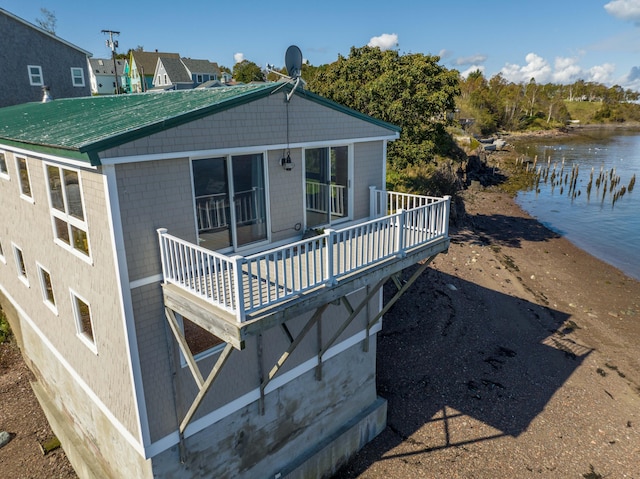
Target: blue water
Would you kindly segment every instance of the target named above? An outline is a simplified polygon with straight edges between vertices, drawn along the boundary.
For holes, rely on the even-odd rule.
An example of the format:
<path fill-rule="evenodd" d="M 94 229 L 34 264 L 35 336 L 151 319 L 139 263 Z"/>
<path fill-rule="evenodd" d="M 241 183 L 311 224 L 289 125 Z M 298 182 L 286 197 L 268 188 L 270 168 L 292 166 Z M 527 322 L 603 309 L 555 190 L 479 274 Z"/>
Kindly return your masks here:
<path fill-rule="evenodd" d="M 550 159 L 550 170 L 555 165 L 557 173 L 564 159 L 564 174 L 568 173 L 570 179 L 572 165 L 577 163 L 579 170 L 574 194 L 566 184 L 552 186 L 550 181 L 541 180 L 537 188 L 518 193 L 516 200 L 521 207 L 549 228 L 565 237 L 582 249 L 616 267 L 629 276 L 640 280 L 640 131 L 592 131 L 567 139 L 519 144 L 516 150 L 532 159 L 537 155 L 537 165 L 546 167 Z M 603 188 L 596 189 L 595 180 L 601 169 L 609 173 L 613 168 L 620 181 L 616 191 L 622 186 L 628 187 L 632 176 L 636 175 L 636 183 L 632 192 L 627 192 L 614 203 L 608 188 L 603 200 Z M 592 167 L 595 171 L 590 196 L 586 191 Z"/>

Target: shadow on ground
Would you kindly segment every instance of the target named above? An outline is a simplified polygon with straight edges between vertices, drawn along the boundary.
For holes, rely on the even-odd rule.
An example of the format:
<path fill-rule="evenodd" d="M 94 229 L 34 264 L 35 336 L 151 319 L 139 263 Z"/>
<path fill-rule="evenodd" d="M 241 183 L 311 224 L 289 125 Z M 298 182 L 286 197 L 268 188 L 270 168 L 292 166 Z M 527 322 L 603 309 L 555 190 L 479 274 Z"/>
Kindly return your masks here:
<path fill-rule="evenodd" d="M 427 454 L 438 450 L 508 436 L 517 437 L 525 431 L 553 396 L 591 351 L 572 340 L 569 316 L 565 313 L 428 268 L 406 294 L 385 316 L 382 330 L 378 339 L 378 364 L 377 381 L 379 395 L 388 400 L 388 427 L 335 475 L 334 479 L 356 478 L 376 462 Z M 498 216 L 479 218 L 480 235 L 487 244 L 517 246 L 522 239 L 542 241 L 554 234 L 525 219 Z M 397 291 L 391 283 L 385 286 L 385 302 Z M 413 273 L 413 267 L 402 272 L 405 279 Z"/>

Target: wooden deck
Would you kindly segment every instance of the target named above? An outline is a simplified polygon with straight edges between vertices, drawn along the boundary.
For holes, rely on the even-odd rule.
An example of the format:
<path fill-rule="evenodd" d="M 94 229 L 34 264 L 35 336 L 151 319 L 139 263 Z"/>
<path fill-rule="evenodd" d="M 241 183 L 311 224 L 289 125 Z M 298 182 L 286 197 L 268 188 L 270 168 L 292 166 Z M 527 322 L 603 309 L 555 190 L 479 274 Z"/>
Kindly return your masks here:
<path fill-rule="evenodd" d="M 159 233 L 163 264 L 165 306 L 195 322 L 212 333 L 241 349 L 246 334 L 267 328 L 284 320 L 284 310 L 288 318 L 339 298 L 359 287 L 374 283 L 418 262 L 447 250 L 449 245 L 448 228 L 449 198 L 436 198 L 372 191 L 372 210 L 374 218 L 340 230 L 326 230 L 323 234 L 249 256 L 227 256 L 207 250 L 170 235 L 162 228 Z M 380 210 L 392 213 L 380 217 Z"/>

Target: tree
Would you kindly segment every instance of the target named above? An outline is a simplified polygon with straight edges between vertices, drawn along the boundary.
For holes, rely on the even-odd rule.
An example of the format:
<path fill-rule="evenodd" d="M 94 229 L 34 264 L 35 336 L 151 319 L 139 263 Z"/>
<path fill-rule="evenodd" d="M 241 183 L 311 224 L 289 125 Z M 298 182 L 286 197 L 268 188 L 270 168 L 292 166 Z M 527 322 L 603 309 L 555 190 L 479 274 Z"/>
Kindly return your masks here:
<path fill-rule="evenodd" d="M 233 68 L 233 76 L 234 80 L 244 83 L 248 83 L 256 81 L 260 82 L 265 81 L 265 77 L 263 71 L 258 65 L 253 62 L 246 60 L 240 62 L 235 64 Z"/>
<path fill-rule="evenodd" d="M 44 30 L 54 35 L 57 33 L 55 32 L 57 20 L 54 12 L 52 12 L 45 8 L 40 9 L 43 18 L 36 19 L 37 25 Z"/>
<path fill-rule="evenodd" d="M 409 54 L 401 55 L 395 50 L 382 51 L 377 47 L 364 46 L 360 48 L 352 47 L 348 57 L 339 56 L 337 61 L 317 71 L 308 83 L 308 88 L 312 91 L 363 113 L 402 127 L 400 139 L 391 143 L 388 150 L 388 158 L 391 166 L 400 171 L 410 165 L 425 165 L 432 161 L 436 155 L 449 153 L 452 143 L 444 128 L 451 123 L 455 106 L 455 98 L 460 92 L 457 71 L 447 69 L 438 64 L 439 57 L 420 54 Z"/>

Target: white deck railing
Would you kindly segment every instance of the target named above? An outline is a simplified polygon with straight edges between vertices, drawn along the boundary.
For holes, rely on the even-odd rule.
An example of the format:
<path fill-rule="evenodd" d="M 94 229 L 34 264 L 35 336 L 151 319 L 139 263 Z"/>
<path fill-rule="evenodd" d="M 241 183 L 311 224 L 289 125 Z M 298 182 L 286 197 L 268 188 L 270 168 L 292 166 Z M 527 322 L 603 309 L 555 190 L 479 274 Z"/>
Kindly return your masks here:
<path fill-rule="evenodd" d="M 438 198 L 382 191 L 371 187 L 370 192 L 371 220 L 337 230 L 327 229 L 323 234 L 248 256 L 228 256 L 214 252 L 172 236 L 163 228 L 158 230 L 164 280 L 196 295 L 232 314 L 241 322 L 251 313 L 301 295 L 307 291 L 322 286 L 331 287 L 350 274 L 372 267 L 394 256 L 402 257 L 410 250 L 448 236 L 450 197 Z"/>

